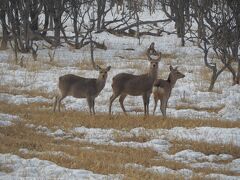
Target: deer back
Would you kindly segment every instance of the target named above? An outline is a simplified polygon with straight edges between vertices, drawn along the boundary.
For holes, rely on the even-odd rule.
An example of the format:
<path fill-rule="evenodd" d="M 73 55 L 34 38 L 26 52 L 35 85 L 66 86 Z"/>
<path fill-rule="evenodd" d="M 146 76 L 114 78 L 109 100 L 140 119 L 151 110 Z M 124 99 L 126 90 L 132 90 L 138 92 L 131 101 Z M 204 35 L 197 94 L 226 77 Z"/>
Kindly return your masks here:
<path fill-rule="evenodd" d="M 157 77 L 158 65 L 159 60 L 160 62 L 160 57 L 157 58 L 159 59 L 150 59 L 149 57 L 150 64 L 150 68 L 148 73 L 140 75 L 134 75 L 126 73 L 121 73 L 115 76 L 113 79 L 112 87 L 115 93 L 123 93 L 136 96 L 141 95 L 146 92 L 151 91 L 152 87 L 154 82 Z"/>
<path fill-rule="evenodd" d="M 92 78 L 86 78 L 78 76 L 72 74 L 68 74 L 60 77 L 59 80 L 59 88 L 62 93 L 68 96 L 72 96 L 78 98 L 85 98 L 89 96 L 96 97 L 101 91 L 104 87 L 106 82 L 107 74 L 111 67 L 109 66 L 108 68 L 104 69 L 97 66 L 98 72 L 99 70 L 99 75 L 98 79 Z"/>

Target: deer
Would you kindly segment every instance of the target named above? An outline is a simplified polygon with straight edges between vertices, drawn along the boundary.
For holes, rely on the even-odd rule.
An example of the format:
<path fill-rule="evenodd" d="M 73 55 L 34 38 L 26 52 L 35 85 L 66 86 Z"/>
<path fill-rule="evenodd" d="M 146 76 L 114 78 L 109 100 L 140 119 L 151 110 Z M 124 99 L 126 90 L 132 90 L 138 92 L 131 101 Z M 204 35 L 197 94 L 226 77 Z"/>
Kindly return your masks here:
<path fill-rule="evenodd" d="M 144 116 L 149 115 L 149 100 L 152 90 L 153 84 L 157 77 L 158 71 L 158 65 L 161 59 L 161 53 L 158 53 L 157 58 L 153 59 L 149 54 L 147 54 L 149 62 L 150 62 L 150 67 L 148 73 L 139 75 L 135 75 L 126 73 L 120 73 L 113 77 L 112 82 L 112 87 L 113 93 L 110 99 L 109 111 L 109 115 L 111 115 L 111 109 L 113 101 L 120 95 L 119 99 L 120 105 L 125 115 L 127 115 L 125 108 L 123 104 L 124 100 L 125 99 L 127 95 L 136 96 L 142 96 L 144 104 Z"/>
<path fill-rule="evenodd" d="M 161 103 L 160 108 L 160 109 L 162 113 L 163 117 L 166 117 L 166 110 L 169 98 L 170 98 L 172 90 L 174 87 L 178 79 L 184 78 L 186 76 L 177 70 L 178 67 L 174 68 L 170 65 L 169 70 L 170 68 L 170 72 L 167 80 L 159 79 L 158 79 L 154 82 L 152 91 L 155 105 L 154 104 L 153 114 L 154 116 L 157 105 L 159 99 Z"/>
<path fill-rule="evenodd" d="M 53 111 L 55 112 L 57 104 L 58 106 L 58 110 L 60 113 L 60 108 L 61 102 L 64 98 L 68 96 L 72 96 L 76 98 L 86 98 L 88 104 L 90 115 L 95 115 L 95 107 L 94 109 L 95 103 L 95 99 L 99 94 L 105 86 L 107 77 L 108 76 L 108 72 L 111 68 L 111 65 L 106 68 L 101 68 L 100 66 L 96 65 L 94 69 L 100 72 L 97 79 L 93 78 L 86 78 L 78 76 L 72 74 L 68 74 L 59 77 L 59 81 L 58 85 L 60 92 L 60 94 L 55 97 L 55 101 L 53 107 Z"/>

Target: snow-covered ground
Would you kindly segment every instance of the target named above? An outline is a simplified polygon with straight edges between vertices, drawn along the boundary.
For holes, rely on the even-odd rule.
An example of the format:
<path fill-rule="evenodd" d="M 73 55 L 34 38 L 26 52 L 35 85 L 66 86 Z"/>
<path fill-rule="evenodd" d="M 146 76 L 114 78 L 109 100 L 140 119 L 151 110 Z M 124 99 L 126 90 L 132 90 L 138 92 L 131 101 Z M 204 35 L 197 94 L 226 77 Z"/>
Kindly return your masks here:
<path fill-rule="evenodd" d="M 108 112 L 109 99 L 112 93 L 111 85 L 112 77 L 121 72 L 126 72 L 135 74 L 139 74 L 148 70 L 148 62 L 144 54 L 151 42 L 155 42 L 155 48 L 164 54 L 159 66 L 159 78 L 167 78 L 169 71 L 169 65 L 178 66 L 180 71 L 187 76 L 177 82 L 169 100 L 169 107 L 166 114 L 171 117 L 190 119 L 215 119 L 227 121 L 240 121 L 240 85 L 231 86 L 231 78 L 230 73 L 224 72 L 216 83 L 214 92 L 206 92 L 209 83 L 206 79 L 207 73 L 204 66 L 201 51 L 191 43 L 187 43 L 186 47 L 181 47 L 179 39 L 174 35 L 165 35 L 161 37 L 153 37 L 145 36 L 141 38 L 140 46 L 137 39 L 128 37 L 118 37 L 104 32 L 100 34 L 96 34 L 94 38 L 99 41 L 104 41 L 108 49 L 105 51 L 96 49 L 94 53 L 95 59 L 105 66 L 112 65 L 105 87 L 96 100 L 96 112 Z M 44 133 L 55 138 L 69 138 L 73 141 L 80 142 L 90 142 L 96 144 L 119 146 L 125 146 L 135 148 L 150 148 L 166 159 L 177 161 L 188 164 L 193 168 L 208 167 L 219 169 L 228 170 L 231 172 L 240 174 L 240 159 L 234 159 L 232 155 L 228 154 L 206 154 L 188 149 L 178 152 L 173 155 L 168 154 L 168 150 L 173 145 L 169 142 L 173 139 L 197 141 L 215 144 L 231 144 L 240 148 L 240 128 L 231 128 L 197 127 L 188 129 L 181 127 L 175 127 L 171 129 L 146 129 L 142 127 L 138 127 L 130 130 L 124 130 L 78 127 L 71 129 L 66 132 L 60 129 L 53 132 L 47 127 L 33 125 L 28 123 L 27 127 L 35 129 L 37 133 Z M 10 50 L 0 52 L 0 87 L 7 87 L 8 91 L 4 90 L 0 95 L 0 101 L 5 103 L 18 105 L 36 103 L 52 103 L 54 95 L 58 93 L 57 85 L 59 76 L 70 73 L 86 77 L 97 77 L 99 72 L 89 69 L 90 55 L 89 46 L 79 50 L 70 51 L 67 46 L 56 49 L 55 63 L 48 63 L 48 50 L 43 48 L 40 41 L 39 60 L 34 63 L 29 54 L 23 54 L 24 58 L 24 67 L 16 66 L 12 61 Z M 10 172 L 0 172 L 0 179 L 30 178 L 43 178 L 47 176 L 51 179 L 121 179 L 122 175 L 105 175 L 95 174 L 86 170 L 74 170 L 61 167 L 51 162 L 38 159 L 24 159 L 12 154 L 0 154 L 0 167 L 6 167 L 10 169 Z M 161 166 L 147 168 L 137 164 L 126 164 L 126 167 L 134 167 L 162 174 L 167 173 L 179 174 L 189 178 L 193 175 L 193 171 L 189 169 L 174 170 Z M 88 111 L 86 100 L 69 97 L 63 100 L 65 111 L 71 110 L 84 111 Z M 138 109 L 143 109 L 143 106 L 141 97 L 132 97 L 128 96 L 124 103 L 127 109 L 132 114 L 144 114 Z M 0 112 L 0 126 L 10 126 L 22 120 L 17 116 Z M 116 141 L 116 135 L 123 137 L 134 137 L 142 135 L 151 138 L 145 142 L 120 142 Z M 222 174 L 209 174 L 205 177 L 217 179 L 239 179 L 235 176 L 229 176 Z M 113 113 L 122 113 L 119 102 L 116 100 L 113 105 Z M 28 92 L 35 91 L 49 96 L 32 96 L 26 93 L 20 94 L 11 92 Z M 72 137 L 73 133 L 80 133 L 84 134 L 84 138 Z M 150 112 L 152 112 L 153 101 L 151 97 L 150 104 Z M 22 149 L 22 153 L 29 153 L 29 149 Z M 226 164 L 217 163 L 226 160 L 231 161 Z M 156 116 L 162 116 L 158 107 Z M 126 48 L 131 48 L 136 49 L 133 51 L 127 51 Z M 165 28 L 172 28 L 172 24 Z"/>
<path fill-rule="evenodd" d="M 7 171 L 11 171 L 7 173 L 3 172 L 0 172 L 0 179 L 4 180 L 15 179 L 70 179 L 121 179 L 121 176 L 111 175 L 105 175 L 95 174 L 90 171 L 85 170 L 71 169 L 64 168 L 57 165 L 49 161 L 37 159 L 38 158 L 28 159 L 24 159 L 19 157 L 19 156 L 8 154 L 0 154 L 0 166 L 3 166 L 9 170 Z"/>

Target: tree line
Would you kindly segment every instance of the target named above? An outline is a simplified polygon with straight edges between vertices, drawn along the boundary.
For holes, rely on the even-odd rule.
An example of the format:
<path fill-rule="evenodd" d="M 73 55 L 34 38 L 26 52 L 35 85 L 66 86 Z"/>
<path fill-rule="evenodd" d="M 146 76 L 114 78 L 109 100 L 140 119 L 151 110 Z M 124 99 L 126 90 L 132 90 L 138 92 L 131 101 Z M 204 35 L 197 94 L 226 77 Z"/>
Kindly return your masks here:
<path fill-rule="evenodd" d="M 49 43 L 50 47 L 59 47 L 63 42 L 77 49 L 79 49 L 89 44 L 98 48 L 105 49 L 107 48 L 104 42 L 98 42 L 92 39 L 92 33 L 99 33 L 105 31 L 116 35 L 136 37 L 140 40 L 142 35 L 160 36 L 164 33 L 171 34 L 176 34 L 181 40 L 181 45 L 184 46 L 187 41 L 195 43 L 203 52 L 205 65 L 211 70 L 212 74 L 209 90 L 212 90 L 217 79 L 222 72 L 227 69 L 232 75 L 232 84 L 240 84 L 240 59 L 239 54 L 240 32 L 240 1 L 236 0 L 135 0 L 16 0 L 1 0 L 0 9 L 0 19 L 2 30 L 2 35 L 0 49 L 6 49 L 8 45 L 16 52 L 29 52 L 31 51 L 36 53 L 37 49 L 34 45 L 36 41 L 41 40 Z M 140 19 L 139 14 L 144 11 L 148 11 L 149 14 L 162 12 L 166 14 L 167 19 L 157 19 L 146 21 Z M 175 30 L 172 32 L 166 32 L 163 27 L 169 22 L 175 22 Z M 141 27 L 146 24 L 150 29 L 144 31 Z M 70 36 L 67 30 L 70 26 L 73 32 Z M 47 31 L 52 31 L 53 33 L 49 35 Z"/>

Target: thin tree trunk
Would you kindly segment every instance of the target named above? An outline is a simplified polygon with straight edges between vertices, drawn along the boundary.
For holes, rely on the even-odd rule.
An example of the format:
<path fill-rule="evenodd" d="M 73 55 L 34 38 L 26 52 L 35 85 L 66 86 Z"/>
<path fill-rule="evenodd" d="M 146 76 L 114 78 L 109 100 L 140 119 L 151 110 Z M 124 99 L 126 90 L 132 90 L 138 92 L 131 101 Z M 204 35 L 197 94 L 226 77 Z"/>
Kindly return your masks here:
<path fill-rule="evenodd" d="M 0 48 L 1 50 L 5 50 L 7 47 L 7 43 L 9 38 L 6 21 L 6 12 L 4 10 L 0 10 L 0 18 L 2 26 L 3 35 L 1 43 L 1 47 Z"/>

